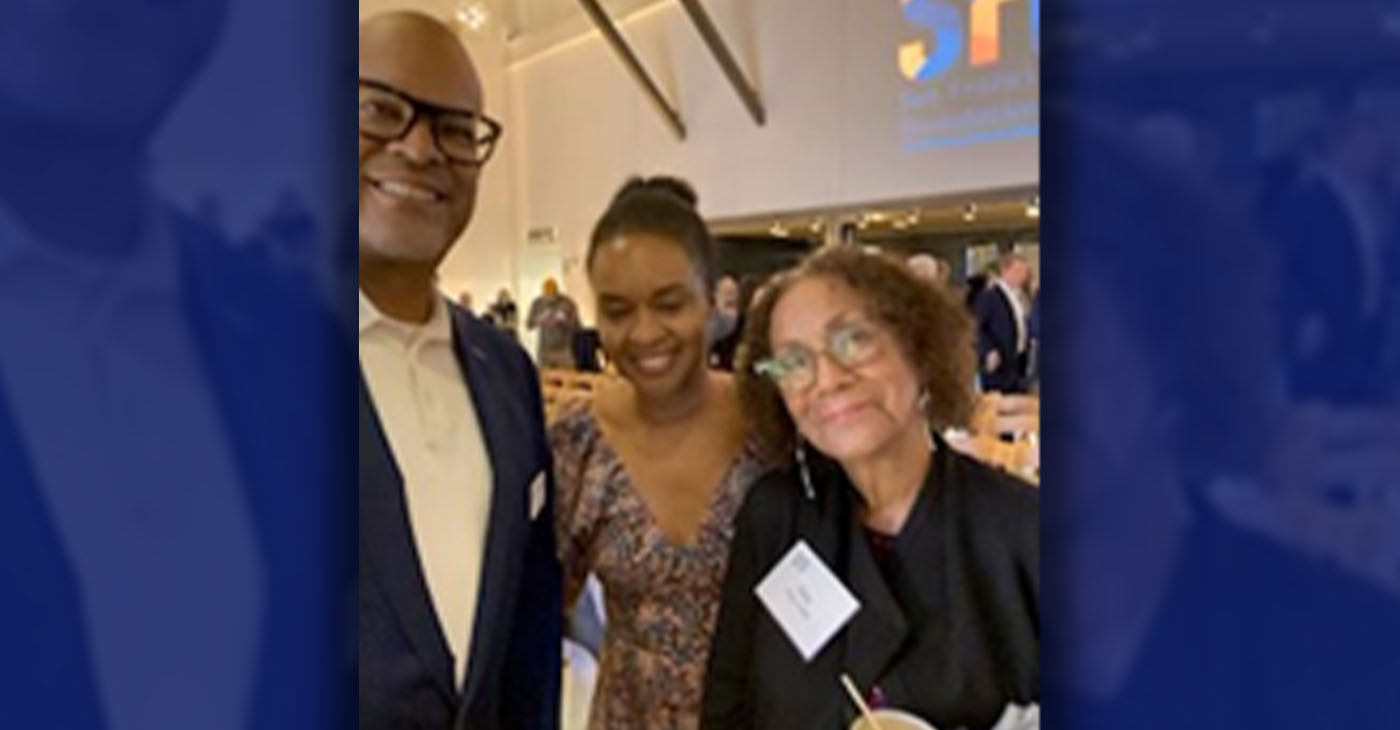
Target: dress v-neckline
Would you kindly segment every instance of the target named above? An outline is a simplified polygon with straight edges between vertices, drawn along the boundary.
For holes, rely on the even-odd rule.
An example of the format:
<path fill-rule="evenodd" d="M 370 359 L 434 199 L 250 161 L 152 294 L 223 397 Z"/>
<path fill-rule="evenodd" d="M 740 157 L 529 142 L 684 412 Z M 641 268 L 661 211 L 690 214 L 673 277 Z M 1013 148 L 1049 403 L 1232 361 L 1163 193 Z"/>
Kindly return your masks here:
<path fill-rule="evenodd" d="M 592 415 L 597 419 L 599 431 L 602 436 L 600 442 L 619 477 L 616 481 L 625 495 L 644 516 L 646 532 L 650 541 L 674 552 L 687 552 L 702 547 L 705 537 L 713 528 L 720 505 L 725 496 L 731 491 L 736 472 L 749 454 L 749 443 L 746 439 L 722 472 L 706 501 L 705 513 L 696 524 L 694 532 L 683 542 L 672 539 L 662 527 L 655 512 L 640 489 L 626 461 L 610 441 L 610 435 L 600 416 L 596 412 Z"/>

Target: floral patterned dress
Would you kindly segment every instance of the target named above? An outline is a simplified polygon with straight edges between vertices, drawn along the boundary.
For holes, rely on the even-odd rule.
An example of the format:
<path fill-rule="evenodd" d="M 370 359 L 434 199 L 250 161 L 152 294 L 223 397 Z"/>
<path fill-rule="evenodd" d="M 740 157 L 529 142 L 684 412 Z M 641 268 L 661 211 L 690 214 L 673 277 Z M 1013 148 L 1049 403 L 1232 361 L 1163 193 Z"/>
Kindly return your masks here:
<path fill-rule="evenodd" d="M 704 678 L 733 532 L 733 521 L 749 487 L 765 469 L 759 450 L 752 438 L 727 470 L 693 543 L 679 545 L 665 537 L 639 493 L 634 488 L 619 455 L 608 445 L 590 404 L 580 401 L 565 406 L 549 429 L 559 489 L 557 527 L 567 595 L 576 595 L 590 571 L 597 575 L 604 587 L 607 621 L 601 664 L 589 722 L 590 730 L 692 730 L 697 727 Z"/>

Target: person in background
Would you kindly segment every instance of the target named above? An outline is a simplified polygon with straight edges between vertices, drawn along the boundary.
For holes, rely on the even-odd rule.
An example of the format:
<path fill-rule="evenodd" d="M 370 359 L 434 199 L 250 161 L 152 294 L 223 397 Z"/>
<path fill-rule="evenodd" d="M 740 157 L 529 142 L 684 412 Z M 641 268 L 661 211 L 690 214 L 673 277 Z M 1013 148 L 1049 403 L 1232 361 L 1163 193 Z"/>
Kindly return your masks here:
<path fill-rule="evenodd" d="M 597 329 L 592 327 L 581 327 L 574 335 L 572 346 L 572 352 L 574 360 L 574 368 L 580 372 L 591 373 L 601 373 L 604 369 L 603 353 L 601 347 L 601 340 Z"/>
<path fill-rule="evenodd" d="M 473 297 L 469 291 L 463 290 L 458 294 L 458 305 L 465 311 L 469 313 L 473 313 Z"/>
<path fill-rule="evenodd" d="M 575 357 L 573 349 L 574 337 L 581 326 L 576 304 L 569 297 L 561 292 L 555 279 L 547 277 L 542 286 L 541 295 L 532 302 L 527 318 L 527 329 L 538 330 L 536 358 L 541 368 L 572 369 L 575 365 Z"/>
<path fill-rule="evenodd" d="M 1041 348 L 1042 336 L 1042 326 L 1041 322 L 1043 311 L 1039 287 L 1031 297 L 1027 326 L 1030 341 L 1027 370 L 1027 389 L 1032 392 L 1038 392 L 1044 360 Z"/>
<path fill-rule="evenodd" d="M 942 429 L 964 425 L 972 410 L 972 323 L 952 294 L 917 278 L 898 260 L 849 246 L 823 250 L 770 284 L 751 310 L 736 374 L 741 400 L 769 452 L 788 463 L 756 484 L 739 515 L 706 684 L 701 730 L 846 727 L 860 716 L 838 681 L 847 674 L 871 706 L 900 708 L 940 727 L 986 729 L 1010 703 L 1031 704 L 1039 698 L 1039 499 L 1034 487 L 952 450 L 939 435 Z M 803 543 L 860 601 L 858 612 L 807 662 L 754 591 L 791 550 Z"/>
<path fill-rule="evenodd" d="M 1027 262 L 1020 254 L 1008 253 L 999 262 L 997 275 L 977 297 L 975 312 L 978 326 L 977 351 L 981 382 L 984 390 L 1019 394 L 1026 391 L 1027 356 L 1029 351 L 1028 306 L 1024 288 L 1031 270 Z"/>
<path fill-rule="evenodd" d="M 911 272 L 920 278 L 940 286 L 948 286 L 951 270 L 947 263 L 941 259 L 932 255 L 924 253 L 919 253 L 909 258 L 906 263 Z"/>
<path fill-rule="evenodd" d="M 621 377 L 602 387 L 592 400 L 566 404 L 549 430 L 560 487 L 558 542 L 565 573 L 566 610 L 575 602 L 590 572 L 597 575 L 604 589 L 607 620 L 600 672 L 589 723 L 591 730 L 692 730 L 697 723 L 703 678 L 736 513 L 751 483 L 765 467 L 741 415 L 732 376 L 706 368 L 716 262 L 713 242 L 696 208 L 696 195 L 684 181 L 663 177 L 631 180 L 622 187 L 594 228 L 586 259 L 603 346 Z"/>
<path fill-rule="evenodd" d="M 978 300 L 982 293 L 996 276 L 997 265 L 995 263 L 967 278 L 963 296 L 966 310 L 975 315 Z"/>
<path fill-rule="evenodd" d="M 727 274 L 721 276 L 714 286 L 714 312 L 711 319 L 710 338 L 711 345 L 710 356 L 710 366 L 727 371 L 732 371 L 734 352 L 739 339 L 742 314 L 740 301 L 741 295 L 740 285 L 734 277 Z"/>
<path fill-rule="evenodd" d="M 481 80 L 458 36 L 442 22 L 425 14 L 399 10 L 364 20 L 359 34 L 359 434 L 358 727 L 362 730 L 473 728 L 483 730 L 552 730 L 558 726 L 561 661 L 560 573 L 555 550 L 552 468 L 544 431 L 541 387 L 528 356 L 519 346 L 453 304 L 437 290 L 437 269 L 472 218 L 482 169 L 491 156 L 502 129 L 485 114 Z"/>
<path fill-rule="evenodd" d="M 483 315 L 483 319 L 505 333 L 512 339 L 518 339 L 518 309 L 508 289 L 503 287 L 498 292 L 496 298 L 488 307 Z"/>

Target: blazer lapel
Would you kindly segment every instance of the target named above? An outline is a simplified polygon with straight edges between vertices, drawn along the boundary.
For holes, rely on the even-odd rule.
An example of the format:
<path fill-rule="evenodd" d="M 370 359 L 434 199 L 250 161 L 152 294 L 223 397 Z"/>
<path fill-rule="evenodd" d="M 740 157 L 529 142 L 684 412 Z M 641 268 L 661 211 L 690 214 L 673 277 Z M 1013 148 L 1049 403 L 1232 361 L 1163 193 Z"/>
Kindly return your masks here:
<path fill-rule="evenodd" d="M 952 629 L 947 620 L 950 610 L 948 575 L 945 566 L 950 556 L 957 554 L 957 532 L 949 517 L 958 511 L 950 502 L 956 495 L 955 483 L 963 479 L 948 445 L 937 432 L 931 432 L 935 447 L 928 476 L 896 543 L 896 551 L 899 557 L 897 573 L 892 579 L 900 593 L 916 604 L 907 604 L 915 614 L 908 619 L 919 623 L 917 628 L 911 627 L 907 640 L 912 650 L 903 653 L 882 672 L 886 701 L 895 706 L 902 706 L 926 696 L 920 688 L 933 681 L 955 693 L 961 691 L 961 676 L 932 680 L 919 657 L 950 655 L 949 639 Z"/>
<path fill-rule="evenodd" d="M 489 523 L 481 573 L 479 597 L 473 628 L 472 651 L 463 692 L 464 707 L 472 707 L 472 700 L 494 673 L 503 632 L 494 624 L 513 615 L 522 550 L 516 546 L 527 534 L 527 502 L 523 491 L 533 475 L 524 473 L 532 462 L 528 454 L 533 442 L 527 430 L 530 424 L 519 408 L 515 387 L 501 370 L 503 366 L 469 338 L 465 318 L 454 311 L 454 341 L 492 466 L 493 480 Z"/>
<path fill-rule="evenodd" d="M 433 609 L 409 522 L 403 494 L 403 484 L 362 376 L 359 391 L 359 457 L 360 549 L 362 561 L 368 560 L 373 574 L 387 598 L 419 658 L 428 669 L 436 685 L 448 696 L 456 696 L 452 681 L 453 663 L 445 638 Z"/>
<path fill-rule="evenodd" d="M 871 551 L 857 509 L 852 509 L 849 530 L 850 548 L 848 556 L 847 574 L 852 590 L 861 602 L 861 607 L 848 628 L 845 641 L 845 670 L 861 689 L 868 690 L 877 684 L 908 638 L 910 630 L 905 614 L 901 609 Z"/>

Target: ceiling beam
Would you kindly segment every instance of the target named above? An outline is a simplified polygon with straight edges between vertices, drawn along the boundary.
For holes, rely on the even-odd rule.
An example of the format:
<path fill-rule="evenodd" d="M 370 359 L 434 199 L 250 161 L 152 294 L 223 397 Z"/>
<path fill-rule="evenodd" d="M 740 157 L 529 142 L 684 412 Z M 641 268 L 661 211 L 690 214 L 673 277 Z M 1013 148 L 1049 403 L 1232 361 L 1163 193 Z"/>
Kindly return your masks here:
<path fill-rule="evenodd" d="M 757 125 L 764 126 L 766 121 L 766 112 L 754 87 L 749 83 L 730 50 L 701 4 L 699 0 L 679 0 L 681 4 L 691 19 L 702 39 L 716 60 L 730 84 Z"/>
<path fill-rule="evenodd" d="M 678 112 L 663 94 L 603 8 L 599 5 L 598 0 L 578 0 L 599 31 L 625 66 L 634 80 L 642 89 L 655 108 L 679 140 L 686 139 L 686 128 Z"/>

